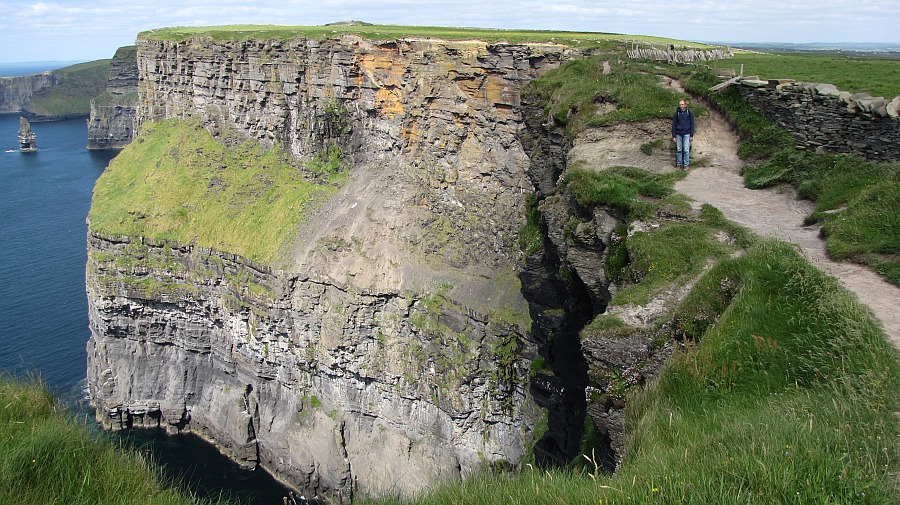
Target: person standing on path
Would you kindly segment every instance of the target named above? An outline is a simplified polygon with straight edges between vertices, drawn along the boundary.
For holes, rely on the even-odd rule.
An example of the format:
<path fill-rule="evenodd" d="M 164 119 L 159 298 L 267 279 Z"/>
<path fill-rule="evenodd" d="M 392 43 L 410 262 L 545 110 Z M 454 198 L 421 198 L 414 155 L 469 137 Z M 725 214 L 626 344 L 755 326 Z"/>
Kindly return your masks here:
<path fill-rule="evenodd" d="M 684 168 L 687 171 L 690 163 L 690 145 L 695 132 L 695 124 L 693 112 L 687 108 L 686 100 L 681 99 L 672 119 L 672 139 L 676 144 L 676 169 Z"/>

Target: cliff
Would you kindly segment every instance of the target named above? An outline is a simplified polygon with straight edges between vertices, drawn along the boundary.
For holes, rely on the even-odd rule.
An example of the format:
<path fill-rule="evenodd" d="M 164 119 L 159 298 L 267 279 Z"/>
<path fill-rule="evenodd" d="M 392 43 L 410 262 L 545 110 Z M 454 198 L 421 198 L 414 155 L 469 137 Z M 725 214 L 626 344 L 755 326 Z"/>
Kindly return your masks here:
<path fill-rule="evenodd" d="M 36 74 L 22 76 L 0 77 L 0 113 L 16 113 L 25 111 L 30 102 L 32 97 L 36 91 L 55 85 L 58 81 L 58 76 L 53 72 L 48 71 Z"/>
<path fill-rule="evenodd" d="M 136 46 L 127 46 L 118 49 L 110 64 L 105 92 L 90 100 L 90 115 L 88 121 L 88 149 L 120 149 L 129 144 L 135 134 L 134 125 L 137 103 L 138 76 L 136 54 Z"/>
<path fill-rule="evenodd" d="M 525 123 L 519 110 L 522 86 L 538 74 L 583 53 L 555 44 L 495 44 L 419 39 L 372 41 L 348 34 L 336 39 L 216 40 L 203 36 L 175 42 L 144 34 L 138 39 L 139 101 L 135 124 L 146 131 L 118 157 L 98 184 L 91 212 L 87 278 L 91 331 L 88 372 L 91 401 L 105 426 L 157 426 L 198 432 L 247 465 L 261 464 L 295 487 L 349 496 L 354 493 L 409 492 L 483 467 L 517 462 L 526 451 L 539 412 L 528 395 L 528 364 L 535 355 L 528 308 L 517 274 L 525 259 L 516 242 L 531 184 L 526 174 L 529 162 L 518 135 Z M 174 119 L 201 123 L 225 147 L 255 144 L 306 162 L 293 171 L 322 188 L 332 187 L 318 203 L 295 207 L 285 235 L 262 241 L 263 251 L 247 243 L 228 246 L 201 232 L 225 218 L 228 227 L 253 231 L 228 209 L 219 217 L 202 218 L 201 198 L 214 199 L 231 184 L 225 176 L 253 164 L 220 165 L 217 147 L 177 148 L 177 136 L 159 140 Z M 205 170 L 179 180 L 198 195 L 160 210 L 165 193 L 150 193 L 146 208 L 119 195 L 102 181 L 128 169 L 123 158 L 168 145 L 125 185 L 139 187 L 165 167 L 204 162 Z M 257 171 L 258 189 L 239 190 L 231 198 L 284 202 L 303 181 L 275 184 Z M 314 162 L 337 154 L 350 169 L 338 188 L 322 182 Z M 177 229 L 156 224 L 169 212 Z M 106 213 L 116 202 L 124 202 L 122 210 Z M 267 219 L 289 219 L 290 210 Z M 232 199 L 223 209 L 243 206 Z"/>
<path fill-rule="evenodd" d="M 90 62 L 78 64 L 56 70 L 31 75 L 11 77 L 0 77 L 0 113 L 16 112 L 21 113 L 32 121 L 53 121 L 88 116 L 90 99 L 102 92 L 105 86 L 107 68 L 110 60 L 98 60 Z"/>

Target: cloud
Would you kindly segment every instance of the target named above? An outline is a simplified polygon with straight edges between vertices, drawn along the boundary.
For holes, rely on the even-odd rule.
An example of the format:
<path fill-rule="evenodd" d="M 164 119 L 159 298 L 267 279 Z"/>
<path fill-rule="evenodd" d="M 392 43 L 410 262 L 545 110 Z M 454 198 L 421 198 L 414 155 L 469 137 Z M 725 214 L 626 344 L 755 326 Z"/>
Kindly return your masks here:
<path fill-rule="evenodd" d="M 0 61 L 71 60 L 108 58 L 119 46 L 132 44 L 138 32 L 159 27 L 234 24 L 286 24 L 315 25 L 351 19 L 383 24 L 461 26 L 494 28 L 590 31 L 659 36 L 691 40 L 809 42 L 897 42 L 896 26 L 900 25 L 900 11 L 896 0 L 822 0 L 814 4 L 765 0 L 726 2 L 702 0 L 680 3 L 651 0 L 497 0 L 380 0 L 376 3 L 357 0 L 285 0 L 277 3 L 246 0 L 68 0 L 55 2 L 23 0 L 0 0 Z"/>

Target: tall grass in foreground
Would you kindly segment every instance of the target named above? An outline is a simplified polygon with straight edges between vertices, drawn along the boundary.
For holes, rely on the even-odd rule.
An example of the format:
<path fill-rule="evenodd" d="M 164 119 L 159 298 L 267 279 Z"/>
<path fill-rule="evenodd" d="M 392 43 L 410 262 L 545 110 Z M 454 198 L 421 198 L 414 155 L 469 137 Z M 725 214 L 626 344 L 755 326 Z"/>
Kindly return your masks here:
<path fill-rule="evenodd" d="M 79 505 L 134 504 L 172 505 L 193 504 L 198 502 L 167 485 L 144 457 L 134 452 L 126 452 L 111 443 L 99 441 L 88 432 L 87 428 L 71 419 L 56 406 L 50 393 L 41 384 L 22 384 L 0 378 L 0 484 L 0 504 L 56 504 Z"/>
<path fill-rule="evenodd" d="M 387 499 L 363 503 L 468 504 L 578 504 L 635 503 L 723 504 L 834 503 L 893 504 L 900 498 L 896 473 L 900 470 L 899 425 L 894 412 L 900 409 L 900 360 L 869 313 L 834 279 L 818 271 L 787 244 L 766 240 L 753 245 L 743 257 L 724 259 L 706 273 L 675 314 L 676 321 L 704 321 L 708 324 L 685 325 L 688 351 L 677 355 L 653 385 L 628 397 L 630 449 L 620 470 L 612 477 L 593 471 L 540 471 L 529 468 L 515 474 L 479 475 L 439 488 L 413 500 Z"/>

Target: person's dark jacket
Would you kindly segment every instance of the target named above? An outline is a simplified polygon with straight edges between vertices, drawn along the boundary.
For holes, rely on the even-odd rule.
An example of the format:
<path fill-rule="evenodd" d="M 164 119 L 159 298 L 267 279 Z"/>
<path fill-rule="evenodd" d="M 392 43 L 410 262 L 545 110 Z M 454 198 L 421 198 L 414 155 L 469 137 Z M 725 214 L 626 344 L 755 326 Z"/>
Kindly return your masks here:
<path fill-rule="evenodd" d="M 675 112 L 672 119 L 672 136 L 690 134 L 693 138 L 695 131 L 694 113 L 689 109 L 682 111 L 679 106 Z"/>

